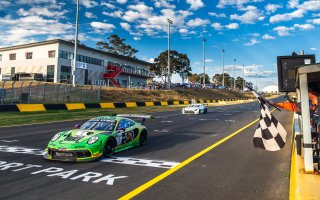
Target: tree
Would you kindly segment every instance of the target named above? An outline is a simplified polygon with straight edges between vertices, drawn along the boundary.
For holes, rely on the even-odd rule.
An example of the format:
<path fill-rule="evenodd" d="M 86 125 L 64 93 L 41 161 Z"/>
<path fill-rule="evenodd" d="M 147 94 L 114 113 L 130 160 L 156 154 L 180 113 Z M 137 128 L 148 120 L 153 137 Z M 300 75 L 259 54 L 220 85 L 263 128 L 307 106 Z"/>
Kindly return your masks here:
<path fill-rule="evenodd" d="M 205 74 L 205 84 L 206 84 L 210 83 L 210 79 L 208 75 L 209 74 Z M 203 84 L 203 73 L 202 73 L 198 75 L 200 79 L 200 83 Z"/>
<path fill-rule="evenodd" d="M 184 76 L 185 72 L 187 74 L 189 74 L 191 70 L 190 64 L 190 61 L 186 54 L 181 54 L 174 50 L 170 50 L 170 74 L 177 73 L 181 76 Z M 165 51 L 160 53 L 158 57 L 154 59 L 154 65 L 149 69 L 152 71 L 166 83 L 166 81 L 168 74 L 168 51 Z"/>
<path fill-rule="evenodd" d="M 223 80 L 223 74 L 215 74 L 212 78 L 213 82 L 217 85 L 218 85 L 222 86 L 223 84 L 222 84 Z M 225 73 L 224 74 L 224 79 L 225 83 L 224 85 L 227 87 L 230 87 L 231 86 L 231 82 L 233 87 L 233 80 L 232 76 L 231 78 L 229 74 Z"/>
<path fill-rule="evenodd" d="M 244 89 L 243 88 L 243 81 L 244 83 L 243 78 L 239 77 L 237 77 L 236 82 L 236 88 L 240 90 Z"/>
<path fill-rule="evenodd" d="M 114 34 L 112 34 L 107 38 L 109 42 L 105 42 L 101 41 L 96 43 L 97 48 L 99 49 L 107 52 L 125 56 L 134 57 L 135 59 L 135 56 L 134 56 L 138 51 L 129 45 L 125 44 L 125 39 L 121 39 L 118 35 Z"/>
<path fill-rule="evenodd" d="M 190 66 L 190 61 L 187 55 L 188 54 L 179 54 L 178 56 L 178 60 L 176 72 L 179 74 L 182 79 L 182 83 L 186 82 L 185 81 L 185 78 L 189 76 L 189 74 L 191 74 L 190 70 L 191 71 L 192 70 Z"/>
<path fill-rule="evenodd" d="M 200 78 L 201 78 L 198 74 L 194 73 L 193 75 L 192 73 L 188 76 L 189 82 L 195 83 L 196 82 L 200 82 Z"/>

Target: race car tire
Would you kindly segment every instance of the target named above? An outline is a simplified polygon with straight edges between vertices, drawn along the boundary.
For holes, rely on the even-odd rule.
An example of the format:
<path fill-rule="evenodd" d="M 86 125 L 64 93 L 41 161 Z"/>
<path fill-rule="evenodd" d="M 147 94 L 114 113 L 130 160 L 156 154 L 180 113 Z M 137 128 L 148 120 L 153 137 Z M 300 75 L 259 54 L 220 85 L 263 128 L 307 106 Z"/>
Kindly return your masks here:
<path fill-rule="evenodd" d="M 147 134 L 146 130 L 142 130 L 141 134 L 140 132 L 139 142 L 140 146 L 146 145 L 147 143 Z"/>
<path fill-rule="evenodd" d="M 116 148 L 116 143 L 114 139 L 110 138 L 106 141 L 103 151 L 103 157 L 107 158 L 108 157 L 112 156 L 114 154 L 115 146 Z"/>
<path fill-rule="evenodd" d="M 207 112 L 207 108 L 204 109 L 204 114 L 208 113 Z"/>

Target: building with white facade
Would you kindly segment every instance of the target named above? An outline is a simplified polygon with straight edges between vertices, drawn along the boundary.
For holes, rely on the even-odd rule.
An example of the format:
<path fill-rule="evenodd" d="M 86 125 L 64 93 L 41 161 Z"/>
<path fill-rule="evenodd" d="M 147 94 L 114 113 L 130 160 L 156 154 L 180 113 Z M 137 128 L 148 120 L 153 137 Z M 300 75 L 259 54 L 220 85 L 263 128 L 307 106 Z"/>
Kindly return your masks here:
<path fill-rule="evenodd" d="M 9 74 L 13 78 L 15 74 L 30 73 L 38 73 L 43 75 L 43 81 L 59 83 L 71 83 L 72 73 L 71 73 L 74 48 L 74 43 L 56 38 L 55 40 L 51 40 L 14 46 L 8 47 L 0 48 L 0 75 L 7 78 Z M 130 57 L 109 53 L 82 45 L 78 45 L 77 55 L 76 80 L 76 84 L 83 85 L 105 85 L 127 87 L 145 87 L 148 79 L 153 77 L 153 74 L 148 70 L 152 64 L 147 62 Z"/>

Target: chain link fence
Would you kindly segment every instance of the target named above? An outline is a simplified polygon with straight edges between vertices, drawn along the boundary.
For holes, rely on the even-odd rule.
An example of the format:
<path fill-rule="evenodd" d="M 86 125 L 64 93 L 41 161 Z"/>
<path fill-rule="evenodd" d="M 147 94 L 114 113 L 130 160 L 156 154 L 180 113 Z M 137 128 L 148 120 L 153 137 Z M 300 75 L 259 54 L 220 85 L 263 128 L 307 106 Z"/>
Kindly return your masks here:
<path fill-rule="evenodd" d="M 58 84 L 43 82 L 19 81 L 0 81 L 0 104 L 18 104 L 25 103 L 23 104 L 44 103 L 73 103 L 77 102 L 92 103 L 100 102 L 101 86 L 78 86 L 74 87 L 69 84 Z"/>

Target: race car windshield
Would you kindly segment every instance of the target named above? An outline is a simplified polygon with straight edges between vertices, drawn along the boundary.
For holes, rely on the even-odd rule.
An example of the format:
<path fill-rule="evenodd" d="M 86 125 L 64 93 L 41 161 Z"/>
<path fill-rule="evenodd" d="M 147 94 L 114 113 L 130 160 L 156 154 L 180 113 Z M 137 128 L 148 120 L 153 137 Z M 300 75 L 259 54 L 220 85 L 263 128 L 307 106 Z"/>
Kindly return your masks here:
<path fill-rule="evenodd" d="M 87 122 L 80 127 L 81 130 L 94 130 L 109 131 L 113 131 L 113 130 L 115 126 L 115 122 L 113 121 L 89 121 Z"/>

